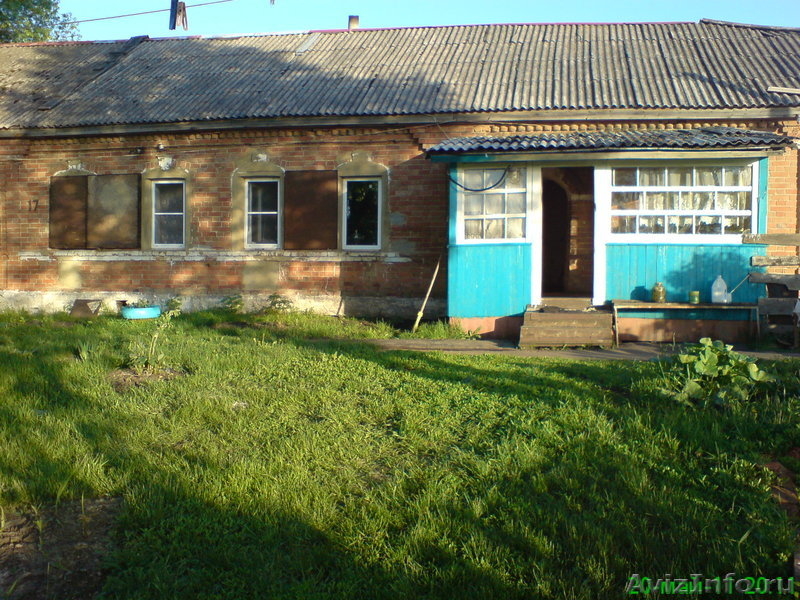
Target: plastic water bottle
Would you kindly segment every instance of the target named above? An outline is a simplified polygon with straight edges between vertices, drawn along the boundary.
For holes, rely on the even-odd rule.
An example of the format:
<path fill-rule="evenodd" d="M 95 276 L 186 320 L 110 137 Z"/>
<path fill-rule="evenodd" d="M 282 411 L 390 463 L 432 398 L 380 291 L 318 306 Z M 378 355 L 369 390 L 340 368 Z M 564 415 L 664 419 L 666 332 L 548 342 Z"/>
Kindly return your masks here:
<path fill-rule="evenodd" d="M 727 285 L 721 275 L 718 276 L 711 286 L 711 299 L 712 303 L 717 303 L 721 304 L 730 302 L 730 296 L 727 291 Z"/>

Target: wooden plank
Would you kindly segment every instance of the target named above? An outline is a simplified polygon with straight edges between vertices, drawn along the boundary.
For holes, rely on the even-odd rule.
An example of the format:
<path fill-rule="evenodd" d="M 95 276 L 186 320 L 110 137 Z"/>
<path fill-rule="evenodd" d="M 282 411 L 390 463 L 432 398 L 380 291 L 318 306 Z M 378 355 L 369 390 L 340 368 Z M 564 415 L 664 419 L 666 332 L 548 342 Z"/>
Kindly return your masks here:
<path fill-rule="evenodd" d="M 576 327 L 610 324 L 612 319 L 611 313 L 582 313 L 576 312 L 572 313 L 568 312 L 560 313 L 542 313 L 529 311 L 525 313 L 524 318 L 525 324 L 535 324 L 545 326 L 556 325 L 566 327 Z"/>
<path fill-rule="evenodd" d="M 767 89 L 768 92 L 773 93 L 798 94 L 800 94 L 800 88 L 796 88 L 775 86 L 769 86 Z"/>
<path fill-rule="evenodd" d="M 780 234 L 774 233 L 772 234 L 746 234 L 742 236 L 742 242 L 745 244 L 760 244 L 775 245 L 796 246 L 800 246 L 800 234 L 794 233 L 784 233 Z"/>
<path fill-rule="evenodd" d="M 753 267 L 761 266 L 800 266 L 800 256 L 752 256 L 750 262 Z"/>
<path fill-rule="evenodd" d="M 798 298 L 760 298 L 758 304 L 759 315 L 791 315 L 797 302 Z"/>
<path fill-rule="evenodd" d="M 336 249 L 338 245 L 339 219 L 338 173 L 334 170 L 287 171 L 284 180 L 284 248 L 290 250 L 317 250 Z"/>
<path fill-rule="evenodd" d="M 756 305 L 751 303 L 726 303 L 722 304 L 710 303 L 691 304 L 689 303 L 659 303 L 629 300 L 612 300 L 614 306 L 619 310 L 694 310 L 717 309 L 751 309 Z"/>
<path fill-rule="evenodd" d="M 87 247 L 87 212 L 88 176 L 55 176 L 51 178 L 49 213 L 49 247 L 59 249 L 81 249 Z"/>
<path fill-rule="evenodd" d="M 87 229 L 87 244 L 90 248 L 113 249 L 133 249 L 141 247 L 139 222 L 140 218 L 140 176 L 136 174 L 115 174 L 93 176 L 89 178 Z"/>
<path fill-rule="evenodd" d="M 754 272 L 749 275 L 749 279 L 750 283 L 779 284 L 785 285 L 792 290 L 800 290 L 800 275 L 786 275 Z"/>

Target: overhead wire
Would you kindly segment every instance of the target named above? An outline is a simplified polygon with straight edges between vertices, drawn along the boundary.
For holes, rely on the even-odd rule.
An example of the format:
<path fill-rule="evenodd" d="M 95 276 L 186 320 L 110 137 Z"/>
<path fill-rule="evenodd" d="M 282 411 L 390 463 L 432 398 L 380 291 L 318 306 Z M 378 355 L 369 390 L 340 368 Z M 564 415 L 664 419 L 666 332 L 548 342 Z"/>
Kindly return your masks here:
<path fill-rule="evenodd" d="M 170 12 L 171 8 L 168 8 L 127 14 L 114 16 L 96 18 L 70 21 L 63 24 L 77 24 L 97 21 L 108 20 L 151 14 L 166 12 Z M 191 8 L 217 4 L 231 2 L 236 0 L 213 0 L 213 1 L 189 5 L 185 8 Z"/>

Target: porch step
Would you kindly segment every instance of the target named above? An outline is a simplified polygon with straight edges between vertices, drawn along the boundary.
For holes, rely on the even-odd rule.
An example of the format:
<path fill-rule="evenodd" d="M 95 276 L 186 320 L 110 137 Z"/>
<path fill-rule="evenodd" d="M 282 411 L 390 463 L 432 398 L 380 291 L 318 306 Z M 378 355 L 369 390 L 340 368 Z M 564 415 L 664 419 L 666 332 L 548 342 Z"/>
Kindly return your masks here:
<path fill-rule="evenodd" d="M 612 316 L 610 312 L 600 311 L 578 311 L 544 312 L 530 310 L 525 313 L 520 335 L 519 348 L 532 348 L 546 346 L 613 346 Z"/>
<path fill-rule="evenodd" d="M 540 306 L 560 308 L 568 310 L 583 310 L 588 308 L 592 305 L 590 297 L 547 297 L 542 299 Z M 528 307 L 532 309 L 536 307 Z"/>

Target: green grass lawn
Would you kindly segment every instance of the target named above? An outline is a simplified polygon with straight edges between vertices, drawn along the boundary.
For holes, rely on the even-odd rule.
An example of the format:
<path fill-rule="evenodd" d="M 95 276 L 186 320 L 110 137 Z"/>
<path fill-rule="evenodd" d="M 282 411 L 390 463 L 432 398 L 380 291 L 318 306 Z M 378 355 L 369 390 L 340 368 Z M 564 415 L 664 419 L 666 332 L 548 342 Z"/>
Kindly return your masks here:
<path fill-rule="evenodd" d="M 397 335 L 390 326 L 292 314 L 255 317 L 206 312 L 179 316 L 158 340 L 162 363 L 184 375 L 138 386 L 115 387 L 108 374 L 128 363 L 132 342 L 147 341 L 156 324 L 105 317 L 80 323 L 57 317 L 0 316 L 0 505 L 6 509 L 104 496 L 124 499 L 103 598 L 621 598 L 630 575 L 687 577 L 691 574 L 788 577 L 796 530 L 770 496 L 770 475 L 758 464 L 800 445 L 800 402 L 792 389 L 778 402 L 745 404 L 726 410 L 694 409 L 659 395 L 661 368 L 655 363 L 581 363 L 564 360 L 376 351 L 356 339 Z M 320 343 L 323 337 L 350 338 Z M 782 367 L 797 374 L 797 363 Z"/>

